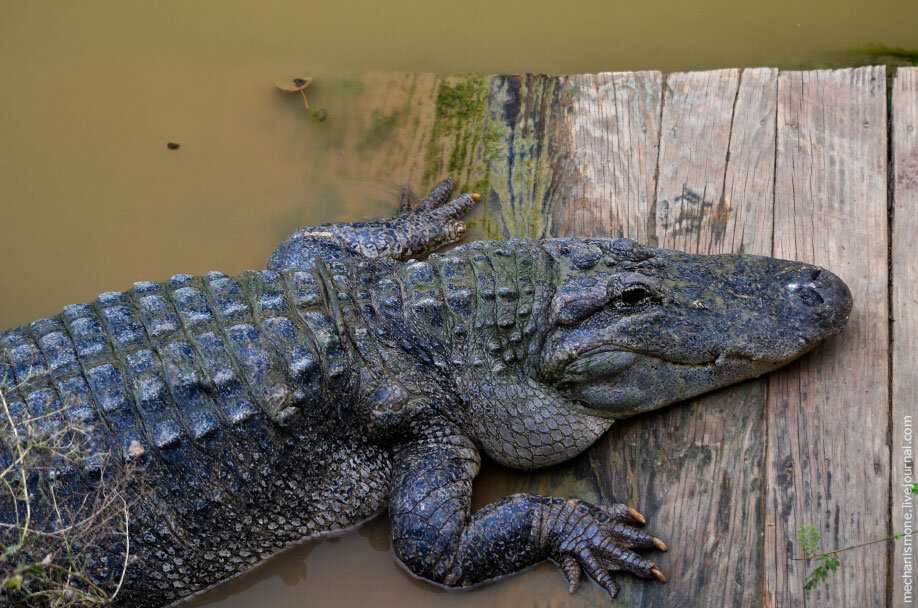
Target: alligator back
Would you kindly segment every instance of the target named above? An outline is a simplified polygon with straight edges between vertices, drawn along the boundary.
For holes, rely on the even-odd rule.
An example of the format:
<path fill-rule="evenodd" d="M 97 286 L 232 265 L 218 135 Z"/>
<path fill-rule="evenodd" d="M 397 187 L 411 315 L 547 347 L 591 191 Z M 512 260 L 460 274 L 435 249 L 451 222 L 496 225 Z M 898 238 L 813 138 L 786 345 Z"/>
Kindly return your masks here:
<path fill-rule="evenodd" d="M 118 600 L 133 606 L 159 606 L 215 583 L 254 564 L 291 543 L 353 525 L 379 511 L 388 481 L 388 456 L 340 421 L 337 406 L 352 393 L 353 381 L 348 355 L 339 335 L 319 273 L 309 271 L 258 271 L 230 277 L 218 272 L 199 277 L 178 274 L 165 283 L 138 282 L 129 292 L 103 294 L 92 304 L 67 306 L 62 313 L 0 334 L 0 388 L 4 393 L 6 419 L 0 465 L 15 465 L 24 443 L 53 443 L 40 470 L 27 472 L 32 524 L 53 532 L 67 525 L 63 512 L 78 520 L 82 506 L 99 503 L 101 491 L 116 489 L 125 506 L 125 522 L 112 524 L 107 537 L 84 552 L 88 581 L 112 588 L 128 564 Z M 21 522 L 24 493 L 15 485 L 0 502 L 0 522 Z M 57 494 L 42 490 L 53 477 Z"/>

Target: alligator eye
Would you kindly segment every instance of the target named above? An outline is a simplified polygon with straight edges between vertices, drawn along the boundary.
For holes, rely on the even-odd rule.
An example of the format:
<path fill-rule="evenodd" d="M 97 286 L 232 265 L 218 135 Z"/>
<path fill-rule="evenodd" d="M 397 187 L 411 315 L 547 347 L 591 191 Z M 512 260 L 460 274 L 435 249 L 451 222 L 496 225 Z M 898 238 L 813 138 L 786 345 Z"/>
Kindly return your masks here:
<path fill-rule="evenodd" d="M 653 294 L 648 288 L 642 285 L 633 285 L 624 289 L 619 297 L 619 301 L 626 306 L 635 306 L 646 303 L 648 301 L 652 298 Z"/>
<path fill-rule="evenodd" d="M 627 272 L 612 278 L 607 287 L 607 301 L 612 308 L 621 310 L 622 314 L 638 313 L 643 307 L 653 303 L 662 303 L 662 299 L 656 287 L 657 279 L 645 276 L 641 273 L 633 272 Z"/>

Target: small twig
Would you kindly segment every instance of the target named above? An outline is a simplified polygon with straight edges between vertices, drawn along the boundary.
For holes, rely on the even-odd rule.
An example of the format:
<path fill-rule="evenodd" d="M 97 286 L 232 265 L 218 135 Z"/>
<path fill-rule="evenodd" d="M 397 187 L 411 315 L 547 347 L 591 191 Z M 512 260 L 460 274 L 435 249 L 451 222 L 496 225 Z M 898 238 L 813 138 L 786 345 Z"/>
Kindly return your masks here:
<path fill-rule="evenodd" d="M 0 391 L 0 438 L 8 451 L 9 461 L 0 468 L 0 494 L 9 494 L 7 499 L 14 522 L 0 522 L 0 567 L 0 604 L 5 606 L 8 598 L 20 605 L 66 608 L 81 606 L 107 606 L 112 602 L 126 583 L 127 569 L 130 563 L 130 503 L 120 490 L 128 474 L 120 469 L 112 480 L 106 474 L 106 454 L 90 454 L 85 440 L 92 432 L 64 414 L 66 406 L 33 418 L 18 410 L 14 419 L 12 402 L 4 394 L 9 388 Z M 71 495 L 66 502 L 61 499 L 58 474 L 61 461 L 79 464 L 90 455 L 103 457 L 97 482 L 83 496 Z M 82 568 L 93 565 L 86 560 L 97 551 L 109 551 L 110 533 L 121 534 L 120 519 L 124 517 L 124 564 L 116 587 L 101 586 L 92 573 Z M 47 504 L 48 509 L 33 510 L 32 500 Z M 73 547 L 79 540 L 79 550 Z"/>
<path fill-rule="evenodd" d="M 792 561 L 808 561 L 822 557 L 834 555 L 847 551 L 875 544 L 898 540 L 905 535 L 894 535 L 885 538 L 848 546 L 833 550 L 820 553 L 816 553 L 801 557 L 792 557 Z M 918 532 L 917 530 L 908 536 L 915 536 Z"/>
<path fill-rule="evenodd" d="M 129 515 L 129 511 L 127 503 L 119 493 L 119 497 L 124 505 L 125 543 L 125 557 L 120 579 L 110 599 L 112 602 L 116 598 L 123 584 L 128 566 L 130 553 Z"/>
<path fill-rule="evenodd" d="M 0 478 L 9 491 L 12 501 L 15 513 L 17 528 L 20 521 L 20 518 L 18 502 L 15 491 L 5 476 L 0 476 Z"/>
<path fill-rule="evenodd" d="M 31 521 L 31 508 L 26 474 L 24 466 L 20 466 L 19 471 L 21 479 L 23 496 L 26 512 L 25 519 L 20 536 L 20 545 L 24 544 Z M 25 456 L 19 436 L 18 430 L 12 418 L 4 393 L 0 389 L 0 400 L 13 435 L 20 461 L 24 462 Z"/>

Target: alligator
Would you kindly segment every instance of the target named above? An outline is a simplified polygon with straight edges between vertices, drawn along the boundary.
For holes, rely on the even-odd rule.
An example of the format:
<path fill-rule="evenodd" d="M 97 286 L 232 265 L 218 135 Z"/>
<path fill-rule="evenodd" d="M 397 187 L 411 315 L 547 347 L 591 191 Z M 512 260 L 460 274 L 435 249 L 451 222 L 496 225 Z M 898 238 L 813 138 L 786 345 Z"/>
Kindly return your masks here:
<path fill-rule="evenodd" d="M 15 549 L 27 501 L 32 527 L 63 527 L 61 513 L 77 513 L 101 487 L 115 487 L 125 510 L 94 543 L 75 540 L 66 559 L 79 562 L 80 577 L 67 584 L 106 589 L 115 605 L 149 607 L 172 605 L 250 569 L 291 545 L 345 531 L 388 510 L 395 558 L 412 574 L 447 588 L 471 588 L 549 560 L 559 567 L 573 593 L 585 573 L 615 598 L 614 572 L 667 581 L 646 551 L 667 550 L 665 542 L 645 530 L 645 516 L 628 504 L 594 504 L 574 498 L 515 494 L 472 512 L 472 485 L 484 454 L 506 466 L 529 471 L 571 459 L 594 443 L 614 422 L 769 372 L 800 356 L 845 327 L 853 301 L 844 281 L 825 269 L 793 261 L 747 255 L 693 255 L 638 244 L 627 239 L 561 238 L 469 242 L 439 254 L 432 251 L 463 239 L 463 216 L 480 199 L 476 193 L 452 197 L 454 183 L 448 179 L 390 219 L 303 227 L 279 245 L 264 269 L 239 274 L 176 275 L 164 282 L 143 282 L 0 334 L 0 379 L 6 424 L 0 464 L 15 469 L 26 432 L 40 438 L 73 424 L 80 432 L 79 453 L 49 453 L 42 468 L 14 478 L 0 503 L 0 541 Z M 50 554 L 38 567 L 63 558 Z"/>

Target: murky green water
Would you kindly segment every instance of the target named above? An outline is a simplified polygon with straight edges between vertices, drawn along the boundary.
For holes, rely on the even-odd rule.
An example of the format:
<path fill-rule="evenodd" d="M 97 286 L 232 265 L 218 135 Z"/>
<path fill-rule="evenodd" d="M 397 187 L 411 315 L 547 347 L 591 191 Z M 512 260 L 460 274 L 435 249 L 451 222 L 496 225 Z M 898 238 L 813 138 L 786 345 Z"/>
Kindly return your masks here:
<path fill-rule="evenodd" d="M 761 2 L 698 1 L 460 2 L 175 2 L 102 1 L 87 3 L 5 0 L 0 5 L 0 289 L 0 328 L 57 312 L 64 304 L 89 300 L 101 291 L 124 288 L 139 279 L 163 279 L 176 272 L 234 271 L 261 266 L 276 242 L 302 223 L 349 220 L 392 213 L 398 184 L 412 180 L 413 168 L 397 163 L 376 178 L 344 155 L 346 132 L 362 108 L 348 102 L 347 74 L 376 70 L 452 72 L 587 72 L 638 69 L 672 70 L 762 65 L 796 68 L 909 60 L 898 51 L 869 52 L 872 46 L 918 48 L 918 2 L 837 0 Z M 274 606 L 564 605 L 568 601 L 558 575 L 547 567 L 471 594 L 448 594 L 412 579 L 392 562 L 385 522 L 377 522 L 342 538 L 304 546 L 196 601 L 198 605 L 225 608 L 270 603 Z M 287 75 L 313 75 L 312 104 L 330 112 L 324 124 L 308 117 L 297 100 L 274 91 L 272 81 Z M 492 471 L 479 486 L 479 502 L 507 493 L 514 484 L 512 475 Z M 577 595 L 576 606 L 601 601 L 593 588 Z"/>

